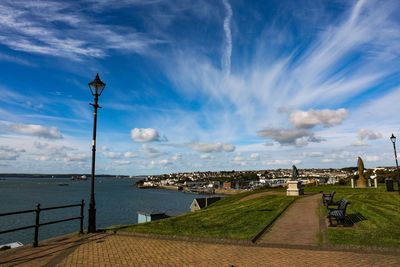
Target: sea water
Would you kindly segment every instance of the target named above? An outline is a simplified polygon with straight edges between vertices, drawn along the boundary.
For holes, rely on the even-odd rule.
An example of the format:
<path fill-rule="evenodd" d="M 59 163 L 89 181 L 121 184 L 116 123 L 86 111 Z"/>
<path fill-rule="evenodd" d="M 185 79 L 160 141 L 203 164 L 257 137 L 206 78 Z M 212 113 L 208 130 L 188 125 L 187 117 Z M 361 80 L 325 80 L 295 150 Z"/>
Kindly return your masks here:
<path fill-rule="evenodd" d="M 157 211 L 175 215 L 189 211 L 190 205 L 194 198 L 199 196 L 175 191 L 152 189 L 139 189 L 134 186 L 136 179 L 119 179 L 96 177 L 95 190 L 97 229 L 115 225 L 133 224 L 137 223 L 137 211 Z M 78 204 L 85 199 L 84 217 L 84 224 L 86 230 L 90 188 L 90 179 L 82 181 L 73 181 L 69 179 L 57 178 L 19 178 L 9 177 L 4 180 L 0 180 L 0 213 L 13 212 L 17 211 L 35 209 L 39 202 L 42 208 L 74 204 Z M 79 220 L 39 227 L 39 240 L 79 231 Z M 0 231 L 31 225 L 35 224 L 35 213 L 0 217 Z M 80 207 L 75 207 L 64 209 L 45 211 L 41 211 L 41 223 L 48 221 L 58 220 L 80 216 Z M 33 242 L 34 228 L 29 229 L 0 235 L 0 245 L 12 242 L 19 241 L 25 244 Z"/>

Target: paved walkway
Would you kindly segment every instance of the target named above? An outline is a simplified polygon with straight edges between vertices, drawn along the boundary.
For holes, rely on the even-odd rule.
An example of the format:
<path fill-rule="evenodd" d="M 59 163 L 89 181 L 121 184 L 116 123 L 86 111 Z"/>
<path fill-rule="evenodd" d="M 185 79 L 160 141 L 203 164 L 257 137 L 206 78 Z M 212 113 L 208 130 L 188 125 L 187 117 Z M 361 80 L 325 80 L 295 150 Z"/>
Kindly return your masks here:
<path fill-rule="evenodd" d="M 246 246 L 202 243 L 172 240 L 161 240 L 131 236 L 109 235 L 100 242 L 90 242 L 80 246 L 60 263 L 56 266 L 155 266 L 287 266 L 291 265 L 302 266 L 400 266 L 400 256 L 386 255 L 361 254 L 352 252 L 320 251 L 293 249 L 271 248 L 256 246 Z"/>
<path fill-rule="evenodd" d="M 363 252 L 324 250 L 314 249 L 310 246 L 302 249 L 294 248 L 268 247 L 261 245 L 255 245 L 215 244 L 211 243 L 150 238 L 119 234 L 109 234 L 105 233 L 79 237 L 73 236 L 63 241 L 54 240 L 46 243 L 37 248 L 28 247 L 0 253 L 0 267 L 14 266 L 23 267 L 27 266 L 68 267 L 88 267 L 92 266 L 101 267 L 138 266 L 224 266 L 228 267 L 239 266 L 348 266 L 354 267 L 361 266 L 400 266 L 400 254 L 395 252 L 383 254 L 376 252 Z"/>
<path fill-rule="evenodd" d="M 74 249 L 81 244 L 85 242 L 91 242 L 95 236 L 87 235 L 79 235 L 76 234 L 50 239 L 44 242 L 39 242 L 39 247 L 33 248 L 30 244 L 23 247 L 4 251 L 0 251 L 0 266 L 44 266 L 50 262 L 54 259 L 59 257 L 63 257 L 72 249 Z"/>
<path fill-rule="evenodd" d="M 303 197 L 297 200 L 281 215 L 267 232 L 259 239 L 257 243 L 264 244 L 280 244 L 303 245 L 318 245 L 318 235 L 320 232 L 320 220 L 317 212 L 321 198 L 321 194 L 316 194 L 309 196 Z"/>
<path fill-rule="evenodd" d="M 351 252 L 325 251 L 297 249 L 288 249 L 252 246 L 217 244 L 171 240 L 163 240 L 131 236 L 115 235 L 98 235 L 96 241 L 84 243 L 58 263 L 54 261 L 52 266 L 64 267 L 69 266 L 83 267 L 92 266 L 106 267 L 123 266 L 238 266 L 350 266 L 400 266 L 400 256 L 386 255 L 366 254 Z"/>

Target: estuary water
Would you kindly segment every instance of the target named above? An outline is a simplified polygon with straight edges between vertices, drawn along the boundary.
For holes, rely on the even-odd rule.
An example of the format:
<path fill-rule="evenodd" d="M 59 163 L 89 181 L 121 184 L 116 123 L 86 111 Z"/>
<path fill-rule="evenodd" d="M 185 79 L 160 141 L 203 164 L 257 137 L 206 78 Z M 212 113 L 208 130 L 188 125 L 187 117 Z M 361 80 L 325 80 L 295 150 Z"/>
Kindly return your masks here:
<path fill-rule="evenodd" d="M 114 225 L 133 224 L 137 223 L 137 211 L 159 211 L 174 215 L 188 212 L 193 199 L 200 196 L 175 191 L 152 189 L 138 189 L 134 184 L 137 179 L 119 179 L 96 177 L 95 194 L 97 217 L 97 228 L 102 228 Z M 0 181 L 0 213 L 13 212 L 17 211 L 35 209 L 39 202 L 42 208 L 64 205 L 77 204 L 83 199 L 85 200 L 84 221 L 86 230 L 90 188 L 90 179 L 83 181 L 73 181 L 69 179 L 55 178 L 16 178 L 10 177 Z M 39 227 L 39 241 L 64 234 L 79 231 L 79 220 Z M 35 224 L 35 213 L 0 217 L 0 231 Z M 56 220 L 80 216 L 80 207 L 74 207 L 65 209 L 46 211 L 41 212 L 41 222 Z M 0 235 L 0 245 L 16 241 L 20 241 L 25 244 L 33 242 L 34 228 Z"/>

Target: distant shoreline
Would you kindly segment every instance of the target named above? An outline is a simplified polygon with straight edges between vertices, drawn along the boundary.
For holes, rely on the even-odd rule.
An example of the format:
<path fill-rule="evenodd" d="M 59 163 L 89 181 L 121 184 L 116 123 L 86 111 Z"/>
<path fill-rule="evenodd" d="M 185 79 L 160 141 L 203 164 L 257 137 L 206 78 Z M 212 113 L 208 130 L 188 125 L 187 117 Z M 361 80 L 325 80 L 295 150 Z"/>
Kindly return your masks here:
<path fill-rule="evenodd" d="M 180 187 L 176 186 L 169 185 L 149 186 L 142 186 L 134 185 L 139 189 L 159 189 L 176 191 L 188 194 L 198 194 L 198 193 L 182 190 L 177 189 Z M 246 190 L 230 189 L 215 189 L 215 192 L 211 194 L 205 194 L 208 195 L 233 195 L 238 194 L 244 192 L 246 192 Z"/>
<path fill-rule="evenodd" d="M 82 176 L 82 175 L 88 177 L 89 180 L 91 176 L 91 174 L 85 174 L 81 173 L 75 174 L 26 174 L 4 173 L 0 173 L 0 178 L 11 178 L 9 179 L 18 178 L 34 178 L 32 179 L 39 178 L 69 178 L 73 177 Z M 133 177 L 126 175 L 112 175 L 100 174 L 96 174 L 96 177 L 110 178 L 131 179 L 142 179 L 146 176 L 133 176 Z"/>

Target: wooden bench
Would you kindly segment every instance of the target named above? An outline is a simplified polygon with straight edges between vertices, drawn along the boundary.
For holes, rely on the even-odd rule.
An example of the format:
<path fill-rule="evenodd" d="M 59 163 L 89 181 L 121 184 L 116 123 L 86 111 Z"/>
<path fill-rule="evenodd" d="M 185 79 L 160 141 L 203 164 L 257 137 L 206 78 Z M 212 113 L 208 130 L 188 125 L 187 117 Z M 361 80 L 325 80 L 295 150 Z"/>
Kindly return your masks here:
<path fill-rule="evenodd" d="M 334 203 L 333 200 L 334 194 L 335 196 L 335 191 L 332 191 L 332 192 L 328 194 L 324 194 L 323 192 L 322 196 L 323 204 L 328 207 L 330 205 L 333 203 Z"/>
<path fill-rule="evenodd" d="M 328 214 L 327 218 L 329 219 L 330 226 L 332 226 L 332 219 L 335 219 L 337 225 L 339 222 L 343 225 L 346 217 L 346 209 L 348 205 L 350 203 L 347 199 L 343 198 L 338 202 L 337 203 L 337 208 L 333 208 L 327 207 L 328 209 Z"/>

